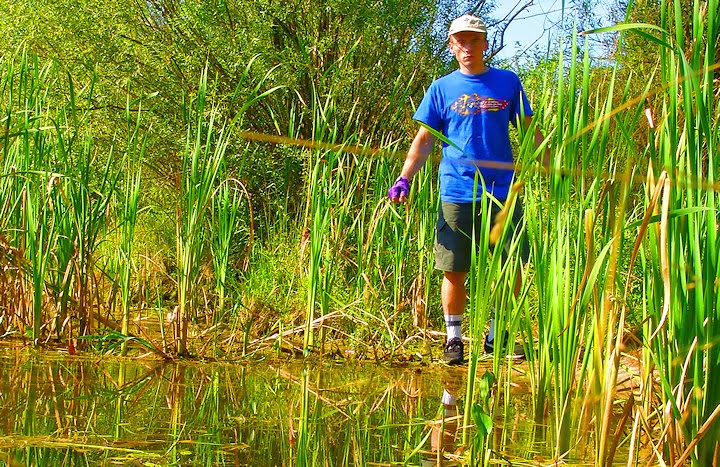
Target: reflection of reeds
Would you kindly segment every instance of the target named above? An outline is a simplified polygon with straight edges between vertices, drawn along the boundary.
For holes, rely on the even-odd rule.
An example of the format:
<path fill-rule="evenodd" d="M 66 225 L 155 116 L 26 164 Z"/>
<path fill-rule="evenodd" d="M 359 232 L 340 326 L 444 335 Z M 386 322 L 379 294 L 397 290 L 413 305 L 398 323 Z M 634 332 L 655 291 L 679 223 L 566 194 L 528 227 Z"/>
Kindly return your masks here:
<path fill-rule="evenodd" d="M 19 350 L 15 359 L 3 358 L 1 371 L 8 377 L 0 383 L 1 423 L 0 449 L 22 464 L 36 458 L 44 458 L 54 465 L 75 461 L 95 465 L 103 462 L 160 464 L 187 463 L 210 465 L 293 465 L 304 455 L 308 465 L 323 460 L 335 460 L 334 465 L 369 465 L 375 463 L 417 463 L 419 452 L 426 448 L 421 442 L 431 430 L 424 418 L 438 411 L 440 387 L 437 373 L 408 369 L 400 370 L 360 364 L 351 372 L 339 366 L 320 371 L 281 363 L 259 366 L 225 364 L 171 363 L 109 359 L 96 362 L 81 358 L 38 361 L 33 357 L 29 360 Z M 300 442 L 299 429 L 305 430 L 305 444 Z M 22 386 L 23 391 L 9 389 Z"/>

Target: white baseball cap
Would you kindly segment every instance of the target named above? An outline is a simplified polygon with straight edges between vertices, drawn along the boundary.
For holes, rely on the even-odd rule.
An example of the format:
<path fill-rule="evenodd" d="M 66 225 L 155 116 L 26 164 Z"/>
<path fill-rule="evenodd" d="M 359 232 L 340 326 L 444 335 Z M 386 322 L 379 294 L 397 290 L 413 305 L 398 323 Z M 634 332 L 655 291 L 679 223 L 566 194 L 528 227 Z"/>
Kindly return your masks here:
<path fill-rule="evenodd" d="M 456 33 L 464 31 L 483 33 L 487 33 L 487 29 L 481 19 L 475 16 L 469 15 L 464 15 L 453 20 L 449 28 L 448 37 L 449 37 Z"/>

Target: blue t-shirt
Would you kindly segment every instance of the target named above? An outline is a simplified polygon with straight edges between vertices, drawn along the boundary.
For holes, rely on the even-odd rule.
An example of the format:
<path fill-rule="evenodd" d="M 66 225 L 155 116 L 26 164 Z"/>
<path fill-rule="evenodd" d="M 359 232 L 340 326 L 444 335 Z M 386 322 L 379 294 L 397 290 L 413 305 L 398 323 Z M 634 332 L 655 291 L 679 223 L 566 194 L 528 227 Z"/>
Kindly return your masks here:
<path fill-rule="evenodd" d="M 514 174 L 513 170 L 477 166 L 476 161 L 493 161 L 505 163 L 514 163 L 509 134 L 509 124 L 515 125 L 520 115 L 531 116 L 532 111 L 519 79 L 513 71 L 489 68 L 486 72 L 476 75 L 466 75 L 457 70 L 436 80 L 431 85 L 412 118 L 440 132 L 461 149 L 442 143 L 442 157 L 439 171 L 441 200 L 456 203 L 473 202 L 475 171 L 479 170 L 488 192 L 500 200 L 506 200 Z M 482 197 L 482 184 L 478 188 L 478 198 Z"/>

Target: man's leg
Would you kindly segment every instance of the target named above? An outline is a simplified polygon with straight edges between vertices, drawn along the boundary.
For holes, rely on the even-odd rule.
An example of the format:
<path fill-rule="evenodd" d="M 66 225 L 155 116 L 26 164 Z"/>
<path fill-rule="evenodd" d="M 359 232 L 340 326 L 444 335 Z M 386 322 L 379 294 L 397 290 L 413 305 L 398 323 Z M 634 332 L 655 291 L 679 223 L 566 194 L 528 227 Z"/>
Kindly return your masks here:
<path fill-rule="evenodd" d="M 527 239 L 521 239 L 520 250 L 521 263 L 517 265 L 514 271 L 514 277 L 512 291 L 513 295 L 516 300 L 520 295 L 522 287 L 522 271 L 523 265 L 527 263 L 529 256 L 529 248 L 527 244 Z M 514 230 L 519 228 L 522 221 L 523 214 L 521 201 L 517 200 L 513 213 L 511 230 L 507 236 L 506 243 L 503 247 L 502 253 L 504 262 L 508 260 L 510 244 L 514 234 Z M 490 314 L 490 321 L 489 330 L 485 342 L 485 351 L 489 353 L 493 352 L 494 347 L 495 327 L 495 321 L 494 317 L 495 311 L 494 306 Z M 495 215 L 493 215 L 492 222 L 496 222 Z M 518 353 L 517 347 L 514 353 Z M 507 344 L 507 335 L 505 341 Z"/>
<path fill-rule="evenodd" d="M 445 272 L 441 286 L 441 296 L 444 315 L 457 315 L 462 316 L 467 302 L 467 293 L 465 285 L 466 272 Z"/>
<path fill-rule="evenodd" d="M 465 287 L 465 279 L 470 266 L 471 248 L 471 237 L 465 232 L 472 232 L 472 205 L 442 202 L 438 214 L 438 221 L 436 226 L 435 249 L 435 268 L 443 272 L 443 278 L 441 286 L 441 299 L 446 328 L 447 338 L 443 358 L 447 364 L 461 364 L 464 360 L 463 353 L 464 347 L 461 335 L 461 328 L 464 310 L 467 300 L 467 291 Z"/>
<path fill-rule="evenodd" d="M 441 299 L 442 303 L 447 335 L 446 346 L 444 354 L 444 359 L 447 363 L 454 364 L 462 363 L 464 347 L 462 343 L 461 332 L 461 327 L 463 314 L 467 299 L 467 293 L 465 285 L 466 272 L 445 272 L 441 286 Z"/>

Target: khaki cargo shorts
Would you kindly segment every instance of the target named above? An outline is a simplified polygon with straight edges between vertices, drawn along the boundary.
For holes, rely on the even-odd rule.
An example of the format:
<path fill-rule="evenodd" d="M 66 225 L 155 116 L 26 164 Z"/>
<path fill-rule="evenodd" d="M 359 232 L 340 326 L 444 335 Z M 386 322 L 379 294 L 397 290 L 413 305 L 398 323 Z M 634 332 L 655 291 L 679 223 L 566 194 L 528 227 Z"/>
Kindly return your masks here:
<path fill-rule="evenodd" d="M 475 213 L 473 213 L 473 203 L 459 203 L 441 202 L 436 227 L 436 233 L 434 250 L 435 258 L 435 269 L 447 272 L 465 272 L 469 271 L 471 263 L 473 223 L 477 233 L 485 223 L 480 203 L 475 204 Z M 502 250 L 503 262 L 507 259 L 514 234 L 520 227 L 523 214 L 521 200 L 517 200 L 512 215 L 512 222 Z M 520 256 L 523 262 L 527 262 L 529 255 L 529 247 L 524 234 L 520 240 Z M 493 202 L 489 205 L 491 228 L 502 207 L 498 203 Z"/>

